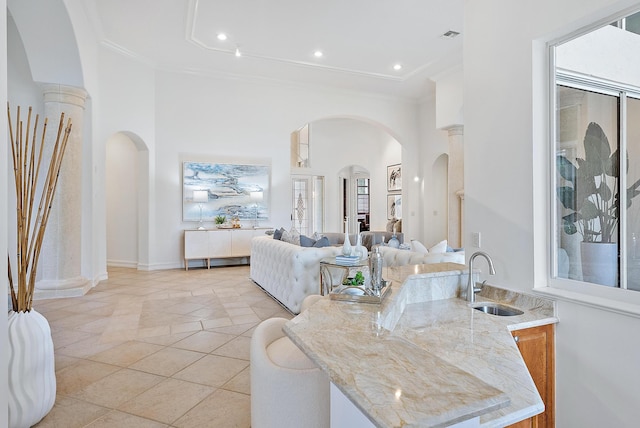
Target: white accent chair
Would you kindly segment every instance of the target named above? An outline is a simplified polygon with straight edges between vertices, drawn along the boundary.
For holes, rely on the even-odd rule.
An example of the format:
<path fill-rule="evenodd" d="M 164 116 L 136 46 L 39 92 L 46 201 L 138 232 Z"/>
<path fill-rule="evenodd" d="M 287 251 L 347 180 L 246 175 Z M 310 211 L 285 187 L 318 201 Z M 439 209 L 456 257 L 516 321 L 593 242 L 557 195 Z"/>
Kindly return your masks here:
<path fill-rule="evenodd" d="M 320 428 L 330 428 L 330 390 L 328 377 L 283 333 L 282 328 L 288 320 L 281 318 L 271 318 L 260 323 L 252 334 L 250 353 L 251 397 L 251 428 L 297 428 L 301 427 Z"/>

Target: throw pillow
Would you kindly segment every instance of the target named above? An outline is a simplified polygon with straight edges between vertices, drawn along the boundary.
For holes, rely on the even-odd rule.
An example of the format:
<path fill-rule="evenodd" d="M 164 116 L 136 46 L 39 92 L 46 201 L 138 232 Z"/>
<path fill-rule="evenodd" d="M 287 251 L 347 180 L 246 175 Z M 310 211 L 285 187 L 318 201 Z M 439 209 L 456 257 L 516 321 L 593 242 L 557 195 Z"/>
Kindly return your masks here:
<path fill-rule="evenodd" d="M 300 246 L 303 247 L 311 247 L 315 246 L 316 241 L 313 239 L 304 235 L 300 235 Z"/>
<path fill-rule="evenodd" d="M 273 235 L 273 239 L 281 240 L 282 238 L 283 233 L 285 230 L 285 229 L 281 227 L 280 229 L 275 230 Z"/>
<path fill-rule="evenodd" d="M 293 228 L 289 231 L 284 231 L 282 236 L 282 240 L 286 242 L 290 243 L 294 245 L 300 245 L 300 235 L 298 231 L 294 228 Z"/>
<path fill-rule="evenodd" d="M 328 237 L 323 237 L 319 239 L 313 244 L 313 247 L 319 248 L 323 247 L 327 247 L 331 245 L 330 244 Z"/>
<path fill-rule="evenodd" d="M 447 240 L 443 240 L 429 249 L 429 253 L 442 253 L 446 252 L 447 248 Z"/>
<path fill-rule="evenodd" d="M 411 251 L 420 253 L 425 254 L 429 253 L 429 250 L 420 242 L 416 240 L 411 240 L 410 247 Z"/>

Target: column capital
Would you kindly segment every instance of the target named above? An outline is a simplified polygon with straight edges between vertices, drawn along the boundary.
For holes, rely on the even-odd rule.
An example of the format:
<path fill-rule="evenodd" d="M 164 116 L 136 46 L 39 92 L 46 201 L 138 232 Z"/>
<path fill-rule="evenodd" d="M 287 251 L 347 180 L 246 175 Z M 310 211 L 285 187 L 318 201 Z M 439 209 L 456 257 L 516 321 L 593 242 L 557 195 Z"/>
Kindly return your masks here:
<path fill-rule="evenodd" d="M 446 128 L 449 137 L 453 136 L 462 135 L 464 134 L 464 126 L 462 125 L 454 125 Z"/>
<path fill-rule="evenodd" d="M 59 84 L 52 84 L 48 83 L 42 85 L 43 94 L 45 103 L 54 102 L 74 105 L 84 109 L 85 103 L 88 93 L 82 88 Z"/>

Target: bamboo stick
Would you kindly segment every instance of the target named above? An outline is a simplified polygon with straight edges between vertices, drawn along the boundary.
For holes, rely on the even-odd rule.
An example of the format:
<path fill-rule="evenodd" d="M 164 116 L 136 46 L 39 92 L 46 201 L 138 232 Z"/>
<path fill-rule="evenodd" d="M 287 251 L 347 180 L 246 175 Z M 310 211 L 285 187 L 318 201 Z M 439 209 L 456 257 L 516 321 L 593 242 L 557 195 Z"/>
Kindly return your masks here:
<path fill-rule="evenodd" d="M 52 153 L 47 168 L 37 210 L 35 208 L 35 201 L 44 154 L 45 139 L 48 120 L 45 118 L 39 146 L 36 138 L 39 119 L 37 114 L 33 123 L 33 134 L 31 134 L 32 118 L 32 108 L 28 110 L 26 134 L 20 116 L 20 109 L 18 105 L 14 132 L 10 108 L 7 103 L 10 141 L 14 171 L 14 181 L 16 193 L 16 277 L 14 281 L 11 258 L 8 253 L 8 274 L 13 311 L 30 311 L 32 307 L 38 263 L 47 223 L 52 209 L 60 172 L 73 122 L 69 118 L 65 129 L 63 112 L 60 116 L 60 120 Z"/>

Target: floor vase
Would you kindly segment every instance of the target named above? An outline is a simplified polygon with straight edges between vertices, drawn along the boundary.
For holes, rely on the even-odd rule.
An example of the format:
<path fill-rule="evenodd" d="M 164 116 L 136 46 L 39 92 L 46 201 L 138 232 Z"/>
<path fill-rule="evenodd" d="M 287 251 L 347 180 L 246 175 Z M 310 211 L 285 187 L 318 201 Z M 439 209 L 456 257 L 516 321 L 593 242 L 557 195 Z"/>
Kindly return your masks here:
<path fill-rule="evenodd" d="M 607 286 L 616 287 L 618 284 L 618 249 L 616 243 L 581 242 L 581 254 L 583 281 Z"/>
<path fill-rule="evenodd" d="M 8 318 L 8 381 L 9 398 L 8 408 L 10 428 L 18 428 L 29 427 L 40 421 L 53 407 L 56 395 L 56 385 L 54 355 L 54 349 L 49 325 L 46 319 L 34 309 L 29 312 L 10 312 Z"/>

